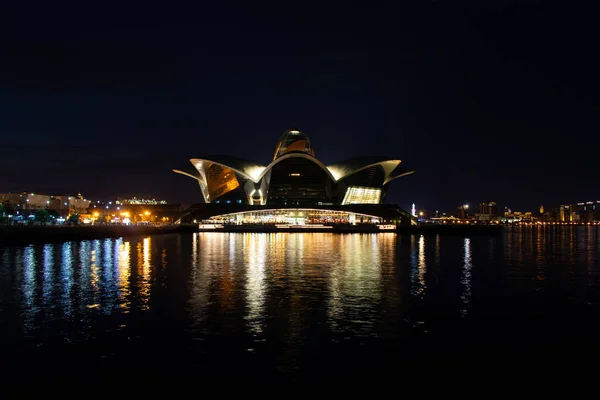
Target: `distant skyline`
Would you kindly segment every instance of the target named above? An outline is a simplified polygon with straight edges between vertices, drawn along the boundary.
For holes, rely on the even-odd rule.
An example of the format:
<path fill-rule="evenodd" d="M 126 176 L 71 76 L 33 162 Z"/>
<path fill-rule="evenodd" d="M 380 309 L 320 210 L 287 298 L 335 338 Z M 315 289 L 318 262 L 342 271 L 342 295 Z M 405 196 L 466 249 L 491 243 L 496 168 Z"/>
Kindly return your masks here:
<path fill-rule="evenodd" d="M 451 212 L 465 202 L 473 206 L 483 199 L 526 212 L 567 203 L 599 199 L 597 154 L 600 103 L 596 38 L 600 36 L 594 13 L 561 4 L 503 1 L 483 6 L 471 1 L 461 6 L 421 2 L 373 7 L 351 3 L 320 5 L 318 9 L 294 5 L 264 7 L 243 2 L 177 8 L 124 5 L 92 9 L 86 3 L 62 9 L 53 4 L 37 4 L 35 14 L 19 3 L 4 6 L 0 21 L 2 61 L 0 71 L 0 192 L 30 191 L 53 194 L 80 192 L 88 198 L 149 197 L 176 203 L 201 202 L 199 186 L 171 170 L 187 165 L 190 158 L 224 153 L 267 164 L 281 133 L 293 127 L 310 136 L 318 158 L 326 164 L 357 156 L 376 155 L 402 159 L 416 174 L 394 181 L 385 200 L 404 206 Z"/>

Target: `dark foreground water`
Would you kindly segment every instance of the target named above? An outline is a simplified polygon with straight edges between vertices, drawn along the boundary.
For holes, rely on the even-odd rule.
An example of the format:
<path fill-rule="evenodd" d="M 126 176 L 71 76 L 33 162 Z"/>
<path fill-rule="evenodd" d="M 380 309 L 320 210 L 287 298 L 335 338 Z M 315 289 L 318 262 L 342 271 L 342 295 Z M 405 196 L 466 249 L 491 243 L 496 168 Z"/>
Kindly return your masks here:
<path fill-rule="evenodd" d="M 174 234 L 138 238 L 97 240 L 0 249 L 0 345 L 3 369 L 16 374 L 53 374 L 151 372 L 237 377 L 324 380 L 352 375 L 372 378 L 407 370 L 430 375 L 435 370 L 450 373 L 464 369 L 510 373 L 519 369 L 572 370 L 597 360 L 600 353 L 600 293 L 599 234 L 596 227 L 513 228 L 496 237 L 404 236 L 393 234 L 234 234 L 220 233 Z"/>

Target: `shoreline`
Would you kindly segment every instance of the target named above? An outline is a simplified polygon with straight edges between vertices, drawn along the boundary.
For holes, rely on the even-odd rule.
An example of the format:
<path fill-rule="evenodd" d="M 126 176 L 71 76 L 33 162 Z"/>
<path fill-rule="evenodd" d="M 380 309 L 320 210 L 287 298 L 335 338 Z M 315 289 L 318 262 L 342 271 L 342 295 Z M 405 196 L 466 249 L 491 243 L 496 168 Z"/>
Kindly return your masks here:
<path fill-rule="evenodd" d="M 410 234 L 436 235 L 438 234 L 468 236 L 473 235 L 477 236 L 482 235 L 495 235 L 501 233 L 504 227 L 503 225 L 481 225 L 477 226 L 439 225 L 390 225 L 394 228 L 388 229 L 382 229 L 377 225 L 368 224 L 362 225 L 345 225 L 316 226 L 310 227 L 304 226 L 295 226 L 279 227 L 276 225 L 256 225 L 247 224 L 243 225 L 223 225 L 217 228 L 203 228 L 201 225 L 197 231 L 202 232 L 245 233 L 304 233 L 312 232 L 345 234 L 358 233 L 387 233 Z"/>
<path fill-rule="evenodd" d="M 410 226 L 398 225 L 393 229 L 382 230 L 376 225 L 344 225 L 322 226 L 309 228 L 296 226 L 280 227 L 273 225 L 224 225 L 220 228 L 212 229 L 204 228 L 196 224 L 181 224 L 177 225 L 147 226 L 135 225 L 54 226 L 50 225 L 43 226 L 11 225 L 0 226 L 0 246 L 13 246 L 84 240 L 91 240 L 107 238 L 141 236 L 175 233 L 198 232 L 247 233 L 298 233 L 309 232 L 346 234 L 359 233 L 387 233 L 437 235 L 484 236 L 497 235 L 503 231 L 504 225 L 469 226 L 437 225 L 422 225 Z"/>
<path fill-rule="evenodd" d="M 62 226 L 57 226 L 49 225 L 43 226 L 37 225 L 29 226 L 25 225 L 19 226 L 0 226 L 0 247 L 5 246 L 14 246 L 85 240 L 91 240 L 107 238 L 142 236 L 172 233 L 197 232 L 197 225 L 170 225 L 158 226 L 128 225 Z"/>

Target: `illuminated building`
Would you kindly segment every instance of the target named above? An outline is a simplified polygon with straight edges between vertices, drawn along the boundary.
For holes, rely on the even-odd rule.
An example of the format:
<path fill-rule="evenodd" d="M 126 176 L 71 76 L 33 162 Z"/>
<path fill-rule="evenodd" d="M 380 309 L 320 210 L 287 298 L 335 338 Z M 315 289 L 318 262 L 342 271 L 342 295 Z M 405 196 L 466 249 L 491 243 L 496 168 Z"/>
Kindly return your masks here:
<path fill-rule="evenodd" d="M 179 220 L 185 213 L 185 206 L 182 204 L 167 204 L 166 202 L 153 200 L 143 201 L 137 200 L 130 202 L 121 200 L 117 201 L 96 201 L 91 204 L 89 208 L 93 218 L 110 223 L 122 223 L 126 218 L 129 223 L 150 223 L 154 224 L 158 223 L 163 224 L 172 223 Z"/>
<path fill-rule="evenodd" d="M 504 217 L 500 219 L 504 222 L 512 223 L 521 222 L 535 222 L 537 219 L 535 215 L 531 212 L 526 212 L 514 211 L 510 209 L 505 209 Z"/>
<path fill-rule="evenodd" d="M 10 193 L 0 194 L 0 202 L 14 210 L 15 215 L 29 214 L 38 210 L 43 209 L 54 210 L 61 216 L 67 216 L 73 213 L 80 214 L 86 212 L 90 204 L 90 200 L 84 199 L 81 194 L 75 195 L 55 195 L 57 196 L 24 192 L 22 193 Z"/>
<path fill-rule="evenodd" d="M 579 202 L 575 204 L 569 204 L 561 205 L 559 209 L 558 220 L 562 222 L 585 222 L 600 221 L 600 200 L 595 201 Z"/>
<path fill-rule="evenodd" d="M 480 221 L 488 221 L 496 219 L 498 217 L 498 213 L 497 206 L 496 202 L 490 201 L 481 201 L 477 206 L 477 210 L 475 214 L 476 219 Z"/>
<path fill-rule="evenodd" d="M 115 204 L 120 205 L 153 205 L 166 204 L 168 203 L 164 200 L 148 199 L 139 199 L 135 197 L 134 197 L 130 199 L 121 199 L 119 198 L 115 203 Z"/>
<path fill-rule="evenodd" d="M 256 209 L 326 209 L 332 206 L 383 205 L 391 181 L 415 172 L 401 165 L 401 160 L 382 157 L 359 157 L 326 166 L 315 156 L 315 150 L 309 138 L 299 130 L 287 130 L 276 144 L 273 158 L 267 166 L 231 156 L 210 156 L 190 159 L 193 168 L 172 170 L 175 172 L 195 179 L 199 184 L 205 204 L 235 205 L 241 206 L 240 211 Z M 410 214 L 405 212 L 404 218 L 410 219 Z"/>

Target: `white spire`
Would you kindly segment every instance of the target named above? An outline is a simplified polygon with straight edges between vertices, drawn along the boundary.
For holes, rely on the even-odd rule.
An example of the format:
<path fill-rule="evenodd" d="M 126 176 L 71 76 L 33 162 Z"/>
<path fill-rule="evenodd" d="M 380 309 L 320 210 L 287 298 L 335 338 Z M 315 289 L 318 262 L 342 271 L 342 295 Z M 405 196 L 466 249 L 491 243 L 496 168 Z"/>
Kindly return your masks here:
<path fill-rule="evenodd" d="M 414 203 L 413 202 L 411 209 L 411 214 L 415 217 L 417 216 L 416 212 L 416 208 Z"/>

